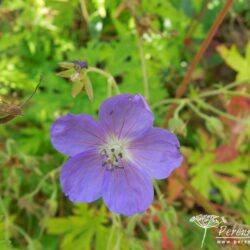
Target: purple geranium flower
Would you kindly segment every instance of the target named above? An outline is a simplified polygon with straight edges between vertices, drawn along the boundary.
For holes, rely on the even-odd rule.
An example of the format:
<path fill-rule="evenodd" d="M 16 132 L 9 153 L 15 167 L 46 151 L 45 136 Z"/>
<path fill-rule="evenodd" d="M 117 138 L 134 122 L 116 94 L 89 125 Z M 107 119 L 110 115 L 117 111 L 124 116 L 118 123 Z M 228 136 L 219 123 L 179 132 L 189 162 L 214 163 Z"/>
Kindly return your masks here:
<path fill-rule="evenodd" d="M 127 215 L 131 215 L 145 211 L 152 203 L 154 191 L 153 189 L 152 178 L 159 179 L 163 179 L 169 176 L 173 170 L 181 164 L 182 158 L 179 149 L 180 145 L 176 136 L 172 133 L 166 130 L 159 128 L 154 128 L 153 123 L 154 117 L 147 104 L 141 95 L 122 94 L 117 96 L 112 97 L 103 102 L 99 112 L 100 122 L 90 116 L 85 114 L 77 115 L 68 114 L 55 121 L 51 128 L 51 136 L 53 145 L 58 151 L 71 157 L 63 166 L 60 176 L 60 180 L 63 191 L 69 198 L 73 202 L 91 202 L 101 197 L 110 210 L 117 213 Z"/>

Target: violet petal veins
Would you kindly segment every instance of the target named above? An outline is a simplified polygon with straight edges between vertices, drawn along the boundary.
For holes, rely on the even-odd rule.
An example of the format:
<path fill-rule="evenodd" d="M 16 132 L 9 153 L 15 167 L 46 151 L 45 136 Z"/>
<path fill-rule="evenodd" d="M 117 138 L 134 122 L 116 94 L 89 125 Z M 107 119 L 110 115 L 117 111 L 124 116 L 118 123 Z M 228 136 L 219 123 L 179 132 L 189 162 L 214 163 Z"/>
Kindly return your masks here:
<path fill-rule="evenodd" d="M 173 133 L 164 129 L 153 127 L 154 116 L 144 98 L 140 95 L 121 94 L 110 98 L 104 101 L 99 112 L 99 121 L 85 114 L 79 115 L 74 115 L 70 114 L 63 116 L 54 122 L 51 128 L 51 140 L 54 147 L 60 152 L 71 157 L 63 166 L 60 176 L 60 180 L 63 192 L 67 195 L 72 202 L 91 202 L 102 197 L 104 202 L 111 211 L 128 216 L 143 212 L 152 204 L 154 190 L 153 189 L 152 178 L 159 179 L 163 179 L 168 177 L 174 169 L 180 165 L 182 161 L 182 156 L 179 150 L 180 146 L 178 139 Z"/>

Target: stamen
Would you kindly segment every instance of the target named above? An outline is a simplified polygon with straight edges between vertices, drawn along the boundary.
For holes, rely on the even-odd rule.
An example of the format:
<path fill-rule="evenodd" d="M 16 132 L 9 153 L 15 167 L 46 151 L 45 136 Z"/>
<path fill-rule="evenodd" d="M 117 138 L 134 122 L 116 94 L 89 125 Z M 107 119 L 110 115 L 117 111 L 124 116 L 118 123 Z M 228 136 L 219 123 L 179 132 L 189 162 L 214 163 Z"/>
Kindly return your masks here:
<path fill-rule="evenodd" d="M 121 169 L 125 169 L 124 168 L 123 166 L 117 166 L 117 168 Z"/>
<path fill-rule="evenodd" d="M 128 141 L 123 139 L 124 140 L 119 139 L 115 137 L 110 137 L 112 138 L 108 138 L 106 144 L 105 144 L 101 147 L 100 154 L 101 155 L 103 159 L 102 163 L 102 167 L 105 167 L 106 169 L 107 170 L 112 171 L 116 169 L 120 169 L 124 168 L 121 164 L 121 159 L 123 159 L 125 155 L 127 159 L 129 156 L 127 149 L 128 147 Z"/>

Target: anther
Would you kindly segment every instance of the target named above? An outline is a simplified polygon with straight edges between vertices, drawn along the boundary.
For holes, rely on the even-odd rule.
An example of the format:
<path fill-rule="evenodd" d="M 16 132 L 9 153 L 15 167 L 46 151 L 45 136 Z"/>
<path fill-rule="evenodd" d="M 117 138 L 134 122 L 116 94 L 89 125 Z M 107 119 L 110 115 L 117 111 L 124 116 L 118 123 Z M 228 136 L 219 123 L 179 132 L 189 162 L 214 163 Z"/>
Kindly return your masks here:
<path fill-rule="evenodd" d="M 101 152 L 102 157 L 103 156 L 107 156 L 107 152 L 104 148 Z"/>
<path fill-rule="evenodd" d="M 104 166 L 106 170 L 112 171 L 118 169 L 122 169 L 121 162 L 120 162 L 125 156 L 126 158 L 126 142 L 121 141 L 113 139 L 110 141 L 108 141 L 106 145 L 104 145 L 103 149 L 102 147 L 100 152 L 103 159 L 102 164 L 103 168 Z M 110 110 L 110 113 L 114 112 L 112 111 L 114 110 Z"/>
<path fill-rule="evenodd" d="M 115 162 L 118 162 L 118 158 L 114 155 Z"/>
<path fill-rule="evenodd" d="M 119 169 L 124 169 L 124 167 L 122 166 L 116 165 L 115 167 Z"/>

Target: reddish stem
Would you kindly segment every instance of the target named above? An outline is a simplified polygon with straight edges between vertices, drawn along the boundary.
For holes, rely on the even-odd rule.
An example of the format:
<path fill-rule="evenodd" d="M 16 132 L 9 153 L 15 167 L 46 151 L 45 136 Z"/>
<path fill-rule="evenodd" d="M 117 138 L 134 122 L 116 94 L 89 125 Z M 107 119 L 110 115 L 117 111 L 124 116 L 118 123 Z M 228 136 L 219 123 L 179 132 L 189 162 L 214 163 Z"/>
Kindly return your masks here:
<path fill-rule="evenodd" d="M 208 47 L 217 31 L 227 13 L 232 5 L 234 1 L 235 0 L 227 0 L 227 1 L 224 6 L 220 13 L 217 17 L 210 30 L 206 38 L 202 44 L 199 50 L 192 61 L 190 67 L 189 67 L 185 77 L 182 81 L 178 89 L 177 90 L 175 98 L 180 98 L 185 94 L 187 87 L 188 83 L 190 80 L 192 76 L 192 74 L 195 68 L 201 59 Z M 165 119 L 164 126 L 166 128 L 168 124 L 169 119 L 172 117 L 177 105 L 175 102 L 170 108 L 167 115 Z"/>
<path fill-rule="evenodd" d="M 178 88 L 175 96 L 177 99 L 182 97 L 185 93 L 187 88 L 188 82 L 190 81 L 193 71 L 201 59 L 212 40 L 223 20 L 225 16 L 234 2 L 234 0 L 227 0 L 223 8 L 213 24 L 206 38 L 202 44 L 199 50 L 192 61 L 190 67 L 189 67 L 185 77 Z M 195 199 L 197 203 L 205 209 L 208 213 L 213 214 L 218 214 L 218 212 L 211 205 L 207 199 L 200 194 L 198 190 L 197 190 L 190 184 L 184 179 L 176 173 L 174 173 L 174 175 L 179 182 L 190 192 Z M 167 115 L 166 116 L 164 124 L 164 128 L 166 128 L 168 124 L 169 119 L 172 117 L 177 106 L 177 105 L 178 104 L 174 103 L 173 104 L 170 108 Z"/>

